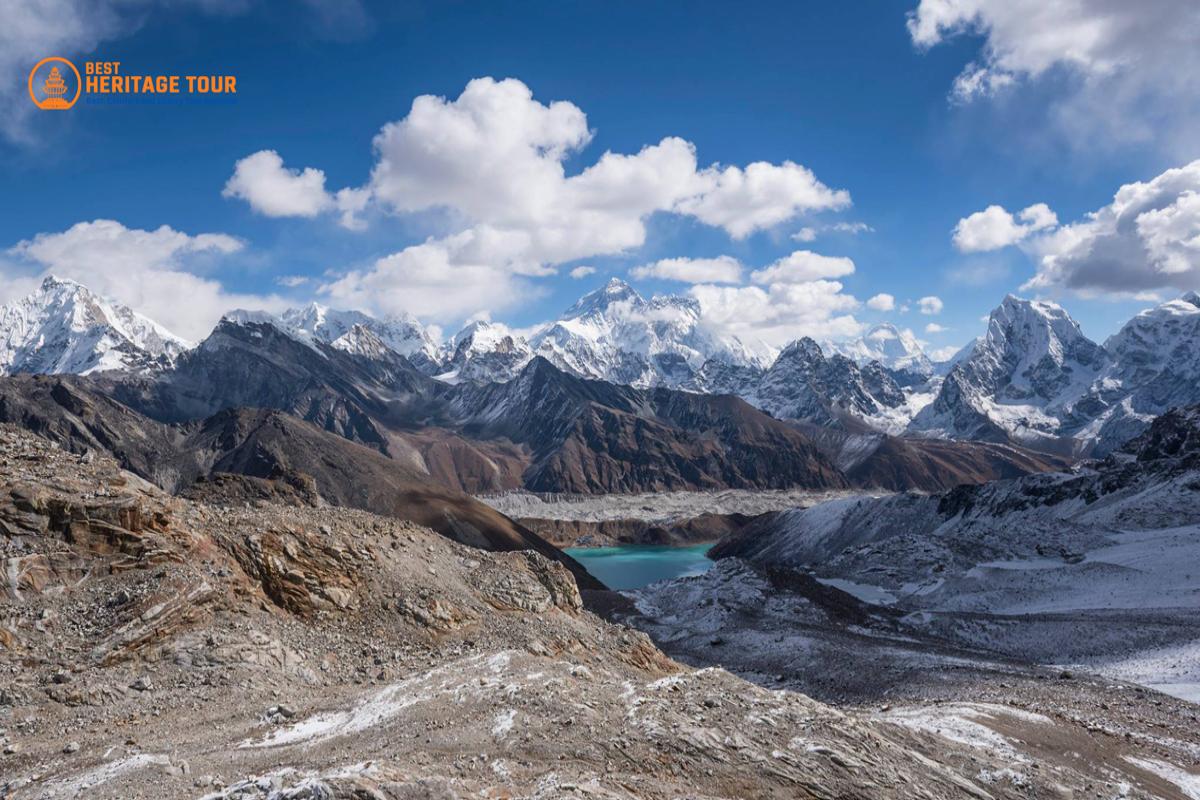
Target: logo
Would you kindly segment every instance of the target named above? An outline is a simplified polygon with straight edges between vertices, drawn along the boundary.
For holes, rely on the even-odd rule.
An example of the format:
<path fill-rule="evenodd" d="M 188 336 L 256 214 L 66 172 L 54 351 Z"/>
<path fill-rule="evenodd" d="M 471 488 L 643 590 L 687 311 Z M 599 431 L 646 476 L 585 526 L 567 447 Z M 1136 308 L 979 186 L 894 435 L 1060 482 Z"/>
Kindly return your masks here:
<path fill-rule="evenodd" d="M 30 73 L 28 81 L 29 94 L 35 105 L 44 110 L 63 110 L 71 108 L 78 100 L 82 91 L 83 84 L 79 71 L 71 61 L 60 57 L 49 57 L 40 61 Z"/>
<path fill-rule="evenodd" d="M 82 98 L 85 105 L 152 104 L 201 104 L 210 105 L 235 103 L 238 89 L 236 75 L 218 72 L 202 74 L 177 74 L 137 71 L 118 61 L 85 61 L 83 76 L 73 63 L 65 58 L 54 56 L 40 60 L 29 74 L 28 89 L 33 103 L 44 110 L 63 110 L 71 108 Z"/>

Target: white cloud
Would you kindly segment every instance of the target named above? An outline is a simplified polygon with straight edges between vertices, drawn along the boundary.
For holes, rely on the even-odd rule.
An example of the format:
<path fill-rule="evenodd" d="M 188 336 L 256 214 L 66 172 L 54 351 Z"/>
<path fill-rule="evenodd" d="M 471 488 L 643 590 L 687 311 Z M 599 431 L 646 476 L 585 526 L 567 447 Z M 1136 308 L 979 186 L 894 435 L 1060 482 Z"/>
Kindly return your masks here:
<path fill-rule="evenodd" d="M 569 275 L 572 278 L 578 280 L 594 274 L 596 270 L 593 266 L 581 265 L 570 270 Z"/>
<path fill-rule="evenodd" d="M 1157 289 L 1187 290 L 1200 286 L 1200 159 L 1183 167 L 1168 170 L 1149 181 L 1124 184 L 1116 193 L 1112 203 L 1031 243 L 1029 248 L 1037 258 L 1037 274 L 1021 288 L 1026 289 L 1066 288 L 1083 294 L 1105 292 L 1124 296 L 1142 294 Z"/>
<path fill-rule="evenodd" d="M 1075 146 L 1089 141 L 1084 131 L 1099 128 L 1110 139 L 1121 141 L 1155 141 L 1161 139 L 1194 140 L 1200 84 L 1193 79 L 1200 69 L 1200 5 L 1191 0 L 1012 0 L 923 0 L 909 16 L 908 28 L 914 44 L 926 49 L 960 34 L 981 35 L 984 42 L 979 59 L 967 65 L 954 83 L 954 96 L 963 102 L 1013 88 L 1024 82 L 1061 74 L 1065 96 L 1056 99 L 1051 113 Z"/>
<path fill-rule="evenodd" d="M 945 347 L 925 350 L 927 354 L 932 361 L 936 363 L 942 363 L 950 360 L 962 348 L 955 346 L 947 346 Z"/>
<path fill-rule="evenodd" d="M 758 286 L 731 287 L 727 286 L 699 285 L 691 288 L 688 293 L 699 302 L 704 323 L 717 330 L 779 346 L 805 335 L 829 338 L 851 337 L 860 334 L 863 326 L 850 314 L 859 304 L 855 298 L 842 292 L 841 282 L 821 280 L 794 284 L 775 283 L 765 289 Z"/>
<path fill-rule="evenodd" d="M 219 282 L 187 271 L 188 264 L 198 257 L 219 257 L 239 251 L 243 245 L 239 239 L 220 233 L 189 235 L 164 225 L 152 231 L 127 228 L 117 221 L 100 219 L 79 223 L 60 233 L 41 233 L 10 248 L 8 254 L 38 267 L 43 275 L 52 274 L 76 280 L 92 290 L 128 306 L 161 323 L 185 338 L 196 340 L 205 336 L 224 312 L 235 307 L 254 307 L 277 311 L 283 304 L 279 297 L 246 295 L 226 292 Z"/>
<path fill-rule="evenodd" d="M 713 258 L 676 258 L 666 259 L 633 268 L 630 272 L 631 276 L 640 280 L 654 278 L 691 283 L 738 283 L 741 279 L 742 266 L 736 259 L 724 255 Z"/>
<path fill-rule="evenodd" d="M 522 81 L 481 78 L 471 81 L 456 100 L 423 95 L 415 99 L 407 118 L 385 125 L 374 141 L 377 158 L 369 187 L 375 199 L 396 212 L 412 212 L 441 207 L 459 212 L 469 223 L 523 231 L 530 237 L 531 257 L 546 262 L 620 252 L 643 244 L 645 217 L 658 210 L 690 214 L 739 238 L 807 211 L 849 205 L 847 192 L 828 189 L 808 169 L 788 161 L 779 166 L 757 161 L 745 168 L 712 166 L 699 171 L 693 144 L 671 136 L 632 155 L 607 152 L 577 175 L 566 176 L 563 162 L 592 139 L 584 112 L 568 101 L 541 104 Z"/>
<path fill-rule="evenodd" d="M 933 322 L 931 322 L 926 325 L 924 329 L 927 334 L 937 334 L 945 332 L 950 329 Z"/>
<path fill-rule="evenodd" d="M 291 275 L 289 276 L 281 276 L 276 278 L 276 283 L 288 288 L 295 288 L 309 283 L 310 278 L 305 276 Z"/>
<path fill-rule="evenodd" d="M 496 297 L 503 303 L 518 284 L 511 275 L 540 276 L 554 273 L 557 264 L 578 259 L 625 253 L 645 243 L 647 217 L 658 212 L 690 215 L 740 238 L 814 210 L 849 205 L 849 193 L 824 186 L 808 169 L 792 162 L 699 168 L 693 144 L 670 136 L 633 154 L 605 153 L 577 174 L 567 175 L 564 165 L 592 139 L 584 112 L 568 101 L 540 103 L 522 81 L 481 78 L 471 81 L 457 99 L 418 96 L 405 118 L 385 125 L 374 140 L 376 161 L 368 184 L 356 190 L 355 220 L 367 204 L 397 214 L 437 211 L 459 232 L 395 254 L 326 287 L 365 302 L 373 301 L 363 287 L 408 285 L 398 279 L 396 263 L 420 262 L 418 286 L 431 285 L 431 273 L 440 263 L 454 282 L 462 269 L 485 269 L 498 286 Z M 697 262 L 652 265 L 682 280 L 735 280 L 729 262 Z M 465 288 L 463 302 L 440 299 L 407 308 L 416 313 L 459 313 L 476 302 Z M 474 255 L 464 254 L 462 242 L 469 242 Z"/>
<path fill-rule="evenodd" d="M 500 311 L 537 296 L 537 290 L 520 277 L 505 258 L 506 240 L 487 231 L 472 229 L 449 237 L 433 239 L 379 259 L 367 269 L 351 271 L 321 287 L 319 291 L 340 306 L 357 308 L 380 314 L 407 312 L 426 320 L 460 320 L 479 314 Z M 508 255 L 514 251 L 509 240 Z"/>
<path fill-rule="evenodd" d="M 678 209 L 711 225 L 722 227 L 736 239 L 742 239 L 759 230 L 767 229 L 808 211 L 845 208 L 851 203 L 849 193 L 843 190 L 833 190 L 821 183 L 809 169 L 786 160 L 781 166 L 759 161 L 748 165 L 744 170 L 735 166 L 709 168 L 702 175 L 706 185 L 704 191 L 679 203 Z"/>
<path fill-rule="evenodd" d="M 1033 233 L 1056 226 L 1058 221 L 1053 211 L 1045 203 L 1038 203 L 1021 210 L 1016 217 L 999 205 L 992 205 L 981 211 L 959 220 L 954 230 L 953 241 L 956 248 L 962 252 L 978 252 L 994 250 L 1019 243 Z"/>
<path fill-rule="evenodd" d="M 876 311 L 887 312 L 895 309 L 895 299 L 893 295 L 885 293 L 879 293 L 867 300 L 866 305 L 871 309 Z"/>
<path fill-rule="evenodd" d="M 795 241 L 808 243 L 816 240 L 820 234 L 830 232 L 848 235 L 856 235 L 875 231 L 872 227 L 860 221 L 846 222 L 843 221 L 819 226 L 807 226 L 792 234 L 791 238 Z"/>
<path fill-rule="evenodd" d="M 478 237 L 504 240 L 507 268 L 524 275 L 545 275 L 563 261 L 628 252 L 645 243 L 645 220 L 656 211 L 689 215 L 740 238 L 814 210 L 844 207 L 850 203 L 849 193 L 824 186 L 809 170 L 788 160 L 778 165 L 758 161 L 745 167 L 714 165 L 699 169 L 693 144 L 670 136 L 633 154 L 605 153 L 577 174 L 567 175 L 564 163 L 592 140 L 585 113 L 569 101 L 540 103 L 525 84 L 515 79 L 473 79 L 455 100 L 425 95 L 415 99 L 406 118 L 386 124 L 374 139 L 376 162 L 366 186 L 343 190 L 330 197 L 319 169 L 288 170 L 273 151 L 258 152 L 239 163 L 226 193 L 247 199 L 258 210 L 268 214 L 309 216 L 338 208 L 347 227 L 361 226 L 360 217 L 371 203 L 395 214 L 446 211 L 449 223 L 463 231 L 474 230 Z"/>
<path fill-rule="evenodd" d="M 853 273 L 856 267 L 851 259 L 843 257 L 830 257 L 806 250 L 799 250 L 779 259 L 766 267 L 751 274 L 751 281 L 758 284 L 788 283 L 793 284 L 830 278 L 842 277 Z"/>
<path fill-rule="evenodd" d="M 333 206 L 333 198 L 325 191 L 325 176 L 323 171 L 310 167 L 301 171 L 286 168 L 280 155 L 275 150 L 261 150 L 236 162 L 234 173 L 226 183 L 222 195 L 243 199 L 257 212 L 270 217 L 314 217 Z"/>
<path fill-rule="evenodd" d="M 362 189 L 344 188 L 331 195 L 325 188 L 325 173 L 309 166 L 301 170 L 286 168 L 280 154 L 273 150 L 261 150 L 236 162 L 234 174 L 228 179 L 221 196 L 242 199 L 255 211 L 269 217 L 290 217 L 311 218 L 333 210 L 341 212 L 340 225 L 355 230 L 364 227 L 360 217 L 370 200 L 370 192 Z"/>
<path fill-rule="evenodd" d="M 873 227 L 861 221 L 854 221 L 852 222 L 838 222 L 828 226 L 828 229 L 835 232 L 853 235 L 874 232 Z"/>
<path fill-rule="evenodd" d="M 935 296 L 926 296 L 919 299 L 917 302 L 921 313 L 927 315 L 935 315 L 940 314 L 944 307 L 943 301 L 939 298 Z"/>
<path fill-rule="evenodd" d="M 814 227 L 804 227 L 790 236 L 793 240 L 806 243 L 813 242 L 817 238 L 818 232 Z"/>

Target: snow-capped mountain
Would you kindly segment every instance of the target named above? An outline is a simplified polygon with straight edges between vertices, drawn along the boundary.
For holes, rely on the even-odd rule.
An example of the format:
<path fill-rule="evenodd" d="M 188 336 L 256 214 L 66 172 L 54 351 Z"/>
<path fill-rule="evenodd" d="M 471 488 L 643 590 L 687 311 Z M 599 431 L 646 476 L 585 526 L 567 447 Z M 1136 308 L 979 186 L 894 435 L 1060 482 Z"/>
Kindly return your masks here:
<path fill-rule="evenodd" d="M 678 387 L 693 380 L 705 363 L 711 360 L 736 366 L 766 368 L 774 355 L 766 345 L 746 343 L 736 337 L 715 333 L 702 325 L 699 305 L 694 299 L 677 296 L 661 296 L 646 300 L 624 281 L 614 278 L 603 287 L 585 295 L 565 312 L 562 318 L 548 325 L 532 337 L 530 343 L 535 352 L 560 368 L 577 375 L 640 387 L 659 386 Z"/>
<path fill-rule="evenodd" d="M 76 282 L 51 276 L 46 278 L 37 290 L 28 296 L 0 307 L 0 374 L 35 373 L 67 373 L 84 374 L 108 370 L 141 371 L 169 366 L 178 355 L 189 347 L 189 343 L 154 322 L 124 306 L 95 294 Z"/>
<path fill-rule="evenodd" d="M 391 350 L 406 357 L 419 369 L 429 374 L 439 371 L 441 362 L 439 347 L 427 330 L 415 319 L 406 315 L 394 315 L 379 319 L 358 311 L 334 310 L 315 302 L 302 307 L 289 309 L 276 316 L 262 311 L 235 310 L 226 314 L 225 319 L 238 323 L 267 323 L 304 342 L 321 342 L 337 346 L 341 349 L 362 354 L 376 346 L 375 342 L 364 340 L 363 331 L 369 331 L 377 341 Z M 362 327 L 362 331 L 354 332 L 355 326 Z"/>
<path fill-rule="evenodd" d="M 442 365 L 443 372 L 437 375 L 438 379 L 453 383 L 464 381 L 489 382 L 506 382 L 513 379 L 529 362 L 534 356 L 532 348 L 524 338 L 514 333 L 504 325 L 485 321 L 475 321 L 468 325 L 447 343 L 445 349 L 446 356 Z"/>
<path fill-rule="evenodd" d="M 938 436 L 995 441 L 1010 438 L 1029 444 L 1045 444 L 1060 436 L 1065 422 L 1074 418 L 1076 406 L 1111 361 L 1104 348 L 1087 338 L 1063 307 L 1051 302 L 1025 300 L 1009 295 L 991 314 L 986 335 L 975 342 L 969 353 L 950 370 L 933 402 L 920 411 L 911 423 L 910 430 Z"/>
<path fill-rule="evenodd" d="M 912 378 L 926 379 L 934 373 L 935 366 L 911 330 L 898 328 L 889 322 L 872 326 L 864 335 L 852 340 L 823 342 L 822 347 L 826 352 L 838 353 L 852 359 L 861 366 L 876 361 L 885 368 Z"/>
<path fill-rule="evenodd" d="M 406 357 L 419 369 L 426 371 L 435 369 L 440 360 L 439 347 L 427 330 L 414 318 L 405 314 L 390 315 L 381 319 L 356 311 L 344 311 L 331 309 L 316 303 L 311 303 L 301 308 L 288 309 L 280 315 L 280 319 L 290 332 L 310 336 L 317 340 L 330 343 L 350 332 L 355 325 L 360 325 L 375 334 L 383 344 L 395 352 Z"/>
<path fill-rule="evenodd" d="M 887 371 L 877 362 L 870 362 L 861 368 L 851 359 L 836 353 L 827 358 L 815 340 L 805 337 L 786 347 L 753 388 L 744 394 L 746 400 L 776 417 L 825 424 L 850 416 L 869 421 L 876 420 L 884 428 L 889 413 L 905 404 L 905 394 Z"/>
<path fill-rule="evenodd" d="M 1200 295 L 1192 292 L 1139 313 L 1104 343 L 1112 362 L 1077 406 L 1076 425 L 1067 432 L 1074 436 L 1095 440 L 1095 451 L 1102 454 L 1143 429 L 1153 418 L 1169 409 L 1200 401 Z"/>

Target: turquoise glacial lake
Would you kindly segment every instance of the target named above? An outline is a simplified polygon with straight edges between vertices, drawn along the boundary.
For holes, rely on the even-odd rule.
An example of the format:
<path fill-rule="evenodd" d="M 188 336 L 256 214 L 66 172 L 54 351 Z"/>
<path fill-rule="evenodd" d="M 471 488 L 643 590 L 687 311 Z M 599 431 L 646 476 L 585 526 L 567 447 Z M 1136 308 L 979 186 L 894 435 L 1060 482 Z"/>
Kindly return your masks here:
<path fill-rule="evenodd" d="M 658 581 L 705 573 L 713 564 L 705 555 L 712 544 L 679 547 L 651 545 L 632 545 L 592 548 L 568 548 L 564 551 L 581 563 L 594 576 L 611 588 L 617 590 L 637 589 Z"/>

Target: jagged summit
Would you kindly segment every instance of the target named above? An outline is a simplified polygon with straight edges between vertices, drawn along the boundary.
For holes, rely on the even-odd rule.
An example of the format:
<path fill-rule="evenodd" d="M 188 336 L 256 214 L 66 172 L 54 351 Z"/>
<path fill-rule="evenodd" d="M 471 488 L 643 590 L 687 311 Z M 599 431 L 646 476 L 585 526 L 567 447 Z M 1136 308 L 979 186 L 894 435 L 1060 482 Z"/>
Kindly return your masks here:
<path fill-rule="evenodd" d="M 933 402 L 918 413 L 910 426 L 913 430 L 956 438 L 999 440 L 1010 438 L 1034 444 L 1054 439 L 1074 413 L 1074 408 L 1111 360 L 1105 349 L 1085 336 L 1076 321 L 1057 303 L 1023 299 L 1009 294 L 990 315 L 987 332 L 951 370 Z"/>
<path fill-rule="evenodd" d="M 874 361 L 861 368 L 851 359 L 836 352 L 827 357 L 818 343 L 810 337 L 802 337 L 786 346 L 772 365 L 746 395 L 748 401 L 776 417 L 825 424 L 837 423 L 846 417 L 865 419 L 875 417 L 903 403 L 904 395 L 893 379 Z"/>
<path fill-rule="evenodd" d="M 444 371 L 437 376 L 441 380 L 454 383 L 466 380 L 480 382 L 502 382 L 510 380 L 533 358 L 533 350 L 524 338 L 514 333 L 505 325 L 483 320 L 476 320 L 467 325 L 447 343 L 443 351 L 449 354 L 442 364 Z"/>
<path fill-rule="evenodd" d="M 614 277 L 606 285 L 584 295 L 557 320 L 545 326 L 529 340 L 534 350 L 561 369 L 581 376 L 639 387 L 694 385 L 704 364 L 710 360 L 734 366 L 765 368 L 774 354 L 766 347 L 752 347 L 738 338 L 712 329 L 703 322 L 699 305 L 692 297 L 665 295 L 646 300 L 625 281 Z"/>
<path fill-rule="evenodd" d="M 331 346 L 352 354 L 376 359 L 385 357 L 389 349 L 382 339 L 369 328 L 361 324 L 355 324 L 351 329 L 331 342 Z"/>
<path fill-rule="evenodd" d="M 51 275 L 46 277 L 32 294 L 0 307 L 0 374 L 31 373 L 71 373 L 82 374 L 113 369 L 137 371 L 166 367 L 191 344 L 129 308 L 94 293 L 76 281 Z"/>
<path fill-rule="evenodd" d="M 882 323 L 873 326 L 858 338 L 839 342 L 824 342 L 825 351 L 840 353 L 853 360 L 861 366 L 874 361 L 891 370 L 907 373 L 915 377 L 928 377 L 934 373 L 934 363 L 925 352 L 923 347 L 911 330 L 901 329 L 890 323 Z"/>
<path fill-rule="evenodd" d="M 638 307 L 644 305 L 646 301 L 631 285 L 619 278 L 613 277 L 603 286 L 584 295 L 563 313 L 563 319 L 573 319 L 603 312 L 616 303 L 627 303 L 632 307 Z"/>

